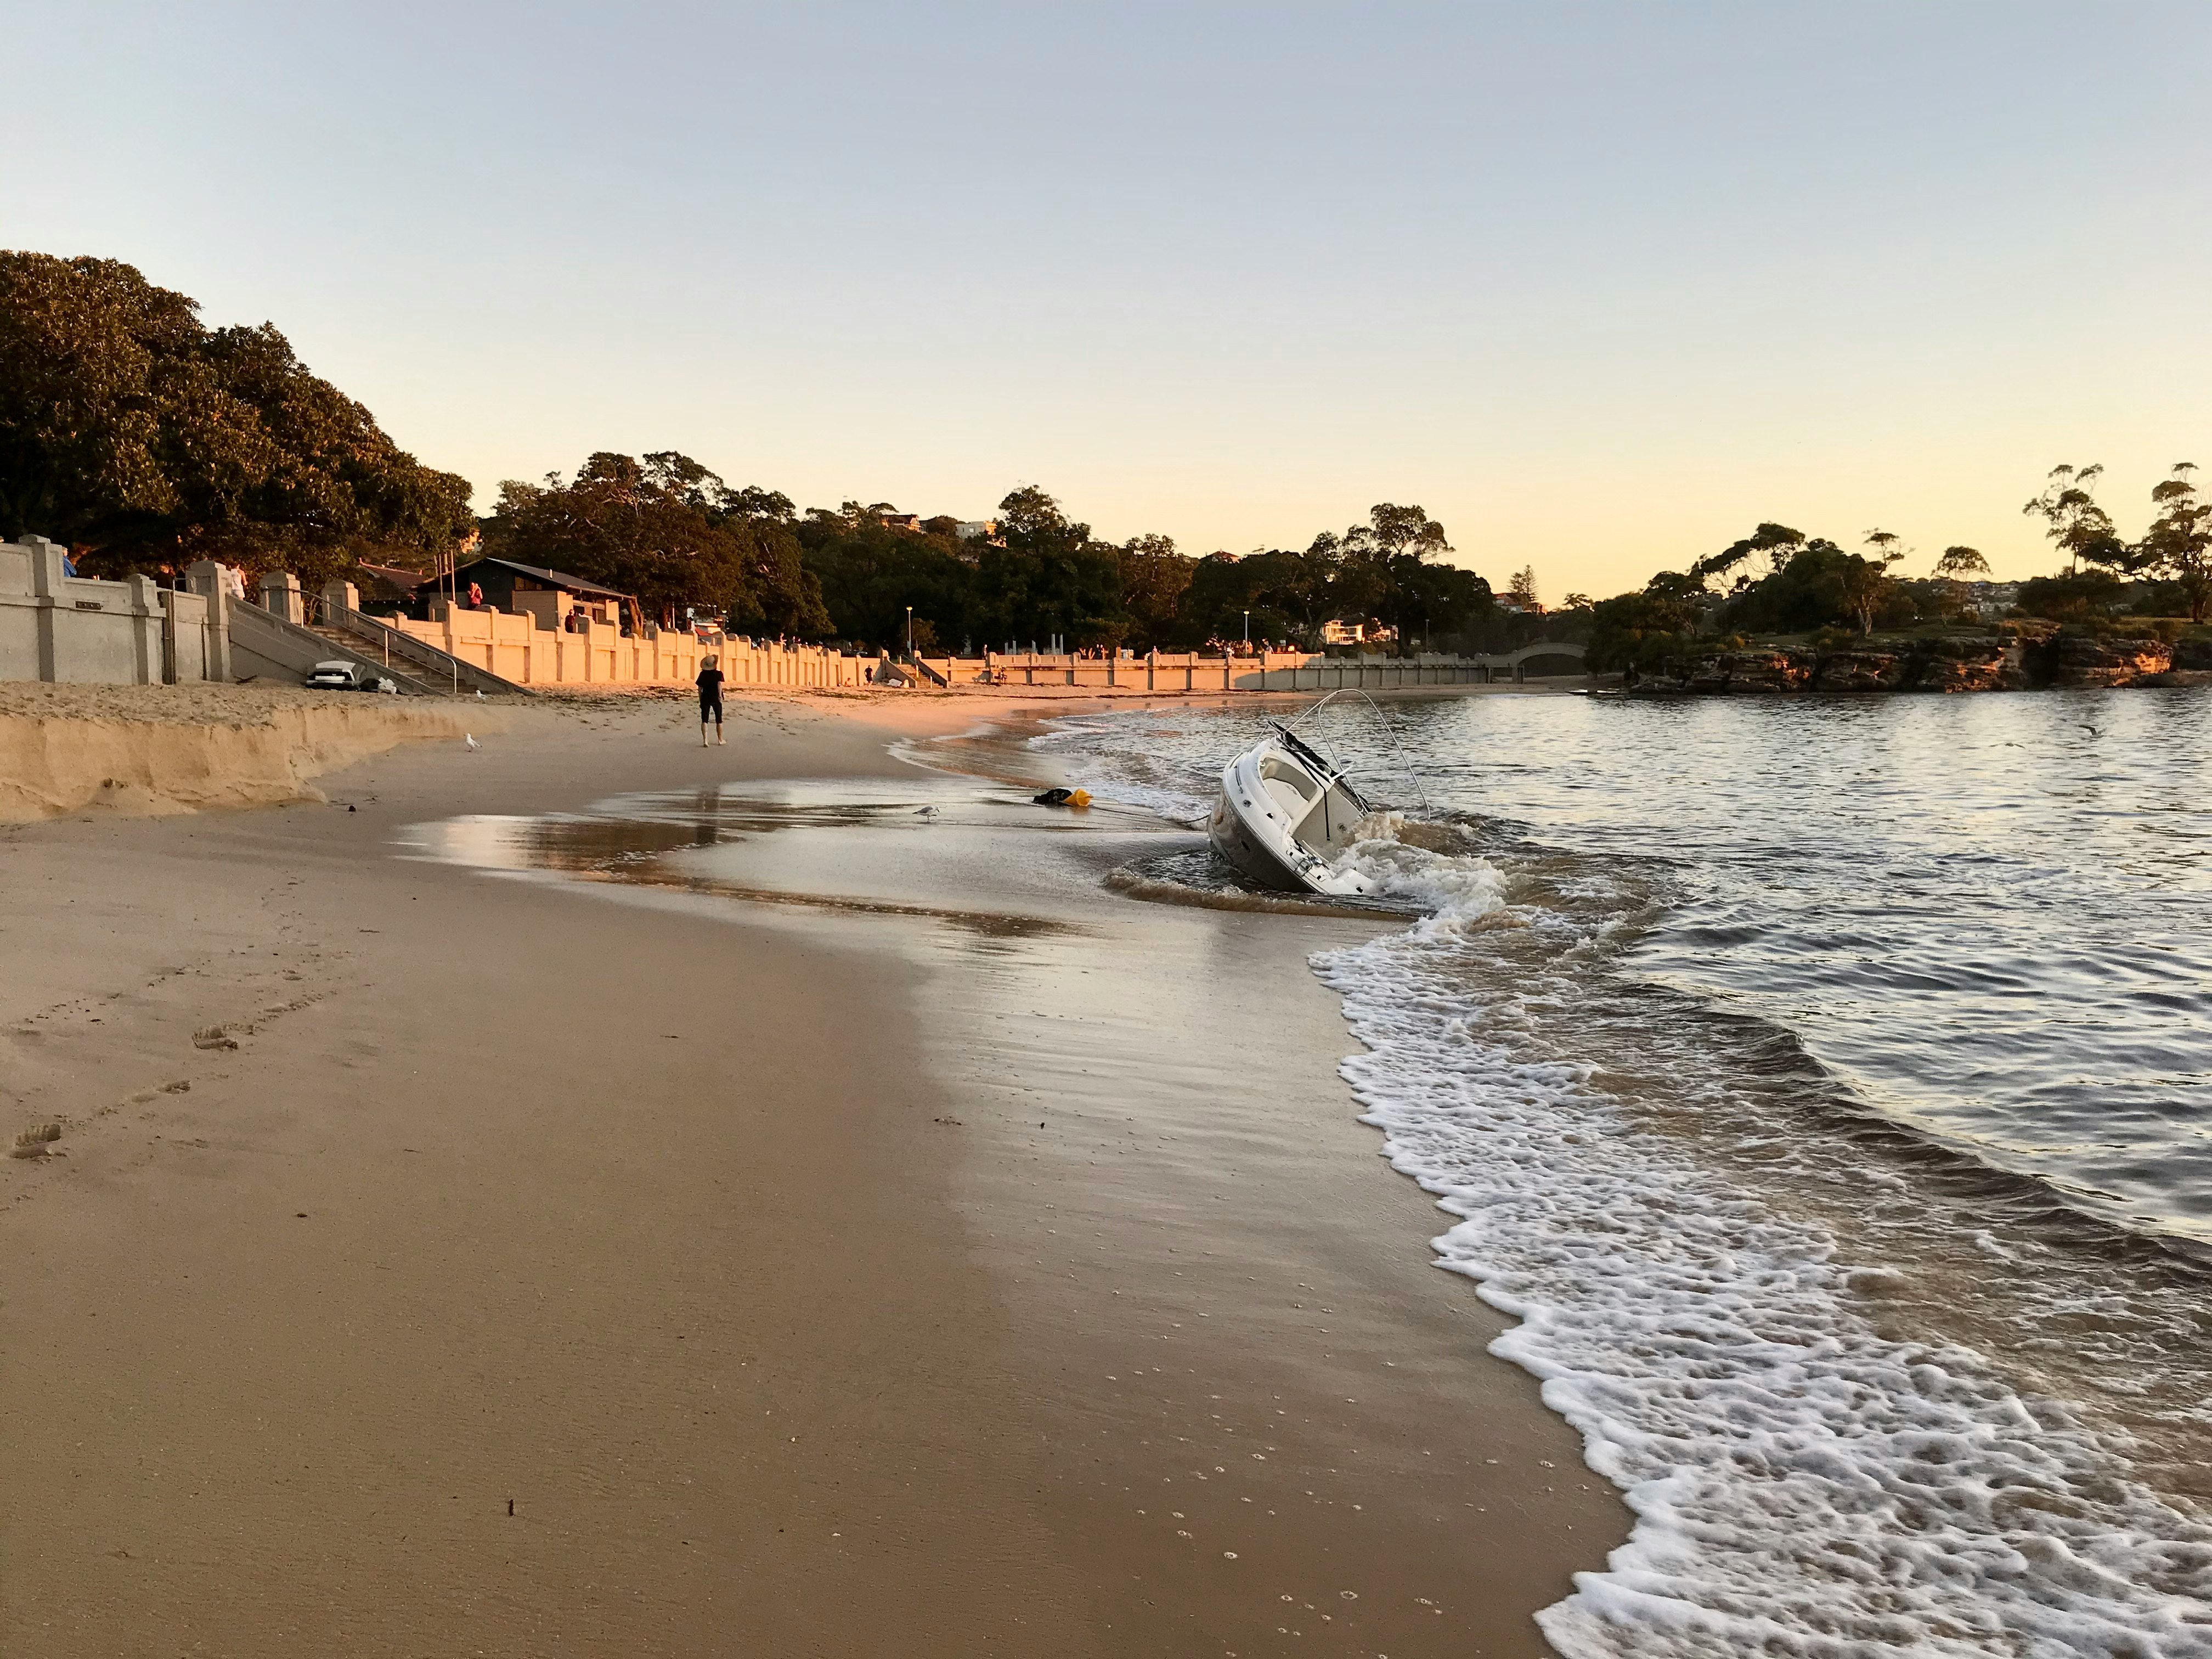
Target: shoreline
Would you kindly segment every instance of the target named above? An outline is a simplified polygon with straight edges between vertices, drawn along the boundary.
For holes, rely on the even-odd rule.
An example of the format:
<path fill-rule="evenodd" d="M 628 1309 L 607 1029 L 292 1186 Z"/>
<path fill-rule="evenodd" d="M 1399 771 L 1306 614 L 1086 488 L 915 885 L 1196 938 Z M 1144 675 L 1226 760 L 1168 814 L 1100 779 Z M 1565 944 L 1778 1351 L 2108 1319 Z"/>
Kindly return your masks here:
<path fill-rule="evenodd" d="M 1358 924 L 1229 913 L 1160 915 L 1095 886 L 1022 958 L 935 920 L 739 904 L 635 906 L 391 854 L 402 826 L 462 814 L 574 811 L 623 793 L 805 776 L 846 788 L 952 787 L 886 754 L 885 741 L 960 729 L 974 703 L 920 710 L 733 699 L 730 749 L 696 749 L 680 704 L 524 708 L 483 750 L 417 745 L 324 777 L 331 803 L 191 818 L 42 823 L 0 831 L 21 906 L 0 933 L 16 1113 L 64 1123 L 55 1159 L 6 1166 L 4 1305 L 13 1392 L 33 1434 L 8 1508 L 0 1630 L 55 1655 L 137 1650 L 186 1635 L 235 1653 L 291 1653 L 337 1638 L 489 1651 L 1269 1652 L 1327 1638 L 1322 1651 L 1543 1653 L 1529 1617 L 1626 1533 L 1626 1516 L 1526 1375 L 1480 1351 L 1507 1322 L 1430 1263 L 1431 1200 L 1384 1166 L 1334 1066 L 1352 1044 L 1304 955 Z M 1238 1093 L 1242 1046 L 1288 1032 L 1286 1083 Z M 1113 973 L 1150 1016 L 1095 1021 Z M 1194 1012 L 1212 1054 L 1174 1041 Z M 989 697 L 994 715 L 1063 699 Z M 1216 1152 L 1253 1178 L 1225 1192 Z M 1082 861 L 1080 836 L 1037 837 Z"/>

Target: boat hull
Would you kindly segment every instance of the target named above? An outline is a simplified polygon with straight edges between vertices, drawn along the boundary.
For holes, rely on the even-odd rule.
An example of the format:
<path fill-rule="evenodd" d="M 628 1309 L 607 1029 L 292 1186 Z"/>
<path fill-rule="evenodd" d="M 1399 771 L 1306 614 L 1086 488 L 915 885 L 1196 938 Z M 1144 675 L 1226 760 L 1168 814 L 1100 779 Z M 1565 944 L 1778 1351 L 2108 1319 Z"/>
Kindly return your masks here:
<path fill-rule="evenodd" d="M 1289 866 L 1279 853 L 1261 841 L 1246 824 L 1224 789 L 1208 823 L 1209 838 L 1217 854 L 1248 880 L 1267 890 L 1294 893 L 1319 892 L 1317 886 Z"/>
<path fill-rule="evenodd" d="M 1208 824 L 1209 838 L 1218 854 L 1251 884 L 1275 891 L 1356 896 L 1371 892 L 1373 884 L 1356 871 L 1337 867 L 1329 860 L 1346 844 L 1362 809 L 1355 798 L 1339 802 L 1334 784 L 1321 776 L 1284 744 L 1269 738 L 1232 760 L 1221 773 L 1221 792 Z M 1325 798 L 1338 806 L 1334 839 L 1323 849 L 1300 841 L 1294 831 L 1298 819 Z"/>

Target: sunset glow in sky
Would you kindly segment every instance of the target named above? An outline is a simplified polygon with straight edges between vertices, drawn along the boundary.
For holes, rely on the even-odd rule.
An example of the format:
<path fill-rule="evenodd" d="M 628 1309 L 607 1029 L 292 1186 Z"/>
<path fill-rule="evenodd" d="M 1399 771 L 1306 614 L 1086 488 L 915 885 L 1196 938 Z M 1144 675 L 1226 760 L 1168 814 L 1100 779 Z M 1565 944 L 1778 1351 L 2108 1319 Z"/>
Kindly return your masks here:
<path fill-rule="evenodd" d="M 1017 483 L 1042 483 L 1108 537 L 1164 531 L 1188 551 L 1300 544 L 1384 500 L 1424 503 L 1492 583 L 1532 562 L 1546 599 L 1632 586 L 1775 520 L 1849 544 L 1881 526 L 1917 548 L 1906 574 L 1963 541 L 2015 576 L 2055 563 L 2018 509 L 2056 462 L 2107 464 L 2103 498 L 2130 535 L 2171 463 L 2212 460 L 2211 8 L 2200 3 L 1467 4 L 1426 6 L 68 6 L 37 0 L 7 9 L 11 108 L 0 124 L 0 246 L 118 257 L 202 301 L 210 323 L 269 321 L 425 462 L 467 474 L 487 509 L 501 478 L 574 469 L 590 451 L 682 449 L 726 476 L 828 506 L 850 497 L 978 518 Z"/>

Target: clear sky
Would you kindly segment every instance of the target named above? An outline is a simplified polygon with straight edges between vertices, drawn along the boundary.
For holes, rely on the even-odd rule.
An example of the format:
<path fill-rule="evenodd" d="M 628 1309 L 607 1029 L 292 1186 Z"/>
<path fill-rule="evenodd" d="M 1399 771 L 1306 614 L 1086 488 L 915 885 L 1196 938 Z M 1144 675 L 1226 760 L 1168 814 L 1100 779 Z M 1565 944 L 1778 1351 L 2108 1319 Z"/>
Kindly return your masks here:
<path fill-rule="evenodd" d="M 1105 536 L 1163 531 L 1188 551 L 1299 544 L 1384 500 L 1424 503 L 1492 582 L 1533 562 L 1545 598 L 1620 590 L 1776 520 L 1850 544 L 1879 525 L 1919 549 L 1908 573 L 1965 541 L 2017 576 L 2052 564 L 2017 508 L 2057 461 L 2106 463 L 2106 501 L 2130 534 L 2166 465 L 2212 459 L 2212 3 L 1552 3 L 1358 5 L 149 5 L 0 0 L 0 246 L 117 256 L 202 301 L 210 323 L 270 321 L 424 461 L 468 475 L 487 509 L 501 478 L 572 470 L 592 450 L 683 449 L 735 482 L 978 518 L 1017 483 L 1041 483 Z"/>

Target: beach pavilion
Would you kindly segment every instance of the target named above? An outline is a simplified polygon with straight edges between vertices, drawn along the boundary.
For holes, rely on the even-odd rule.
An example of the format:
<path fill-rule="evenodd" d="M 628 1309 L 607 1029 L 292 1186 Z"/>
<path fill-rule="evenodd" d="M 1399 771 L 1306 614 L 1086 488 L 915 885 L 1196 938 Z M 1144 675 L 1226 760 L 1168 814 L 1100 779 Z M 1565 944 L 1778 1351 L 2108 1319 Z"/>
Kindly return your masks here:
<path fill-rule="evenodd" d="M 633 623 L 641 622 L 642 613 L 634 596 L 568 574 L 487 556 L 459 566 L 452 574 L 453 592 L 465 599 L 472 583 L 481 589 L 485 605 L 509 614 L 533 614 L 543 629 L 561 629 L 572 612 L 581 611 L 590 620 L 604 623 L 622 623 L 626 609 Z M 443 582 L 432 582 L 416 591 L 422 599 L 434 604 L 442 597 Z"/>

